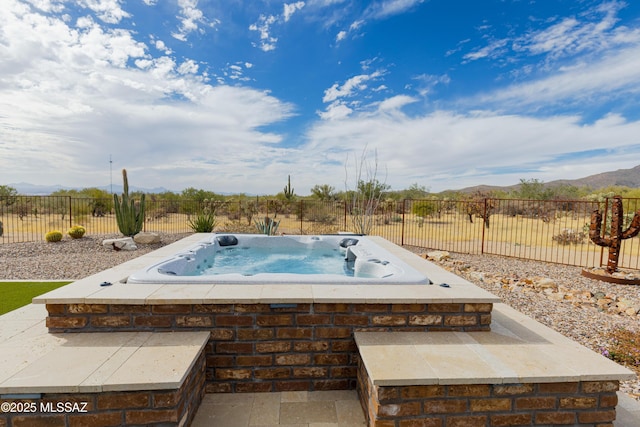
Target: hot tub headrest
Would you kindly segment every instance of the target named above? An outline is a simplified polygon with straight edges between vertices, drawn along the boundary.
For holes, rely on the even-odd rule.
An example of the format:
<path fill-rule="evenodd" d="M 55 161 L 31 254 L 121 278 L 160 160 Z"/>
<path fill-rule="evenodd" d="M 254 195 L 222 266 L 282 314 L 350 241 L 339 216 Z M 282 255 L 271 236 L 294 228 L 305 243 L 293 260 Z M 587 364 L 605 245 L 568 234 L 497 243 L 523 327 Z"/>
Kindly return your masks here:
<path fill-rule="evenodd" d="M 220 236 L 217 236 L 216 239 L 221 247 L 228 246 L 233 246 L 238 244 L 238 240 L 235 236 L 231 235 L 224 235 Z"/>
<path fill-rule="evenodd" d="M 358 243 L 358 239 L 352 238 L 345 238 L 340 241 L 339 246 L 343 248 L 347 248 L 347 247 L 356 245 Z"/>

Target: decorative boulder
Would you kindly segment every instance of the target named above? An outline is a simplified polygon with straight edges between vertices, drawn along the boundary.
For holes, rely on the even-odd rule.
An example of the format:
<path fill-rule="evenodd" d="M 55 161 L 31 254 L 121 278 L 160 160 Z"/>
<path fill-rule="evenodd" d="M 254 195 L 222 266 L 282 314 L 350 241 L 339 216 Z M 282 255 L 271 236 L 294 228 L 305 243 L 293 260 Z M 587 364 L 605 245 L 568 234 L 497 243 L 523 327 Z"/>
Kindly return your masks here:
<path fill-rule="evenodd" d="M 135 250 L 138 248 L 131 237 L 124 237 L 126 238 L 110 239 L 106 239 L 102 242 L 102 246 L 106 248 L 112 249 L 116 251 L 125 250 Z"/>
<path fill-rule="evenodd" d="M 133 240 L 138 244 L 153 244 L 162 242 L 160 237 L 157 233 L 149 232 L 140 232 L 133 237 Z"/>
<path fill-rule="evenodd" d="M 431 251 L 426 254 L 426 259 L 437 261 L 443 261 L 449 259 L 450 259 L 450 253 L 446 251 Z"/>

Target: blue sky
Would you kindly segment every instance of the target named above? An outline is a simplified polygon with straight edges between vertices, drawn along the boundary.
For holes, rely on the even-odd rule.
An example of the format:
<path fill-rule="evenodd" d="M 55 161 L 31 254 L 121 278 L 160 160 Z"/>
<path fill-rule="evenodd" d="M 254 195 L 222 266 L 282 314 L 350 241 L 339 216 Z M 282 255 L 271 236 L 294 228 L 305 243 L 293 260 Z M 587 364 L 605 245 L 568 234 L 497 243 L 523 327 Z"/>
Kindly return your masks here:
<path fill-rule="evenodd" d="M 289 174 L 297 194 L 306 195 L 315 184 L 330 184 L 338 190 L 355 187 L 358 169 L 398 190 L 417 184 L 435 192 L 480 184 L 511 185 L 523 179 L 569 179 L 640 165 L 640 2 L 575 0 L 492 0 L 474 1 L 424 0 L 382 0 L 365 2 L 345 0 L 272 1 L 120 0 L 3 0 L 0 19 L 0 184 L 28 183 L 85 187 L 120 183 L 120 169 L 127 168 L 131 185 L 180 191 L 189 186 L 219 192 L 274 194 L 282 190 Z"/>

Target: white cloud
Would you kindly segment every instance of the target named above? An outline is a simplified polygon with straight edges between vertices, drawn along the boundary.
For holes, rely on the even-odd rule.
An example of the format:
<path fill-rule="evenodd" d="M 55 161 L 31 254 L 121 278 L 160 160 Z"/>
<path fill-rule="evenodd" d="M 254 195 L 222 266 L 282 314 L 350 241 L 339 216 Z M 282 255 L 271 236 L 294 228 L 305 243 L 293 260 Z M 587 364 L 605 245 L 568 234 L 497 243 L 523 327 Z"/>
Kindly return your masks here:
<path fill-rule="evenodd" d="M 364 74 L 355 76 L 349 79 L 342 85 L 336 83 L 326 90 L 323 97 L 323 101 L 325 103 L 334 101 L 340 98 L 349 97 L 353 95 L 356 91 L 360 91 L 367 88 L 367 82 L 373 80 L 380 78 L 384 73 L 381 71 L 376 71 L 370 74 Z"/>
<path fill-rule="evenodd" d="M 64 0 L 28 0 L 28 3 L 32 5 L 36 8 L 44 12 L 50 13 L 55 12 L 60 12 L 64 10 Z"/>
<path fill-rule="evenodd" d="M 523 54 L 531 57 L 542 56 L 544 66 L 555 60 L 582 54 L 598 54 L 609 50 L 615 47 L 638 43 L 640 39 L 640 30 L 621 27 L 615 27 L 619 19 L 617 15 L 627 4 L 615 0 L 602 3 L 577 16 L 566 17 L 553 22 L 548 26 L 527 32 L 523 35 L 500 39 L 489 38 L 490 42 L 486 46 L 475 49 L 463 57 L 465 61 L 472 61 L 482 59 L 496 59 L 511 54 Z"/>
<path fill-rule="evenodd" d="M 384 0 L 382 1 L 377 1 L 371 4 L 364 13 L 365 17 L 373 19 L 384 19 L 396 15 L 404 13 L 423 3 L 425 0 Z"/>
<path fill-rule="evenodd" d="M 275 50 L 278 41 L 278 37 L 273 36 L 273 27 L 287 23 L 291 18 L 293 14 L 305 7 L 305 2 L 301 1 L 293 3 L 285 3 L 283 6 L 283 11 L 282 15 L 270 15 L 260 14 L 257 21 L 249 26 L 249 31 L 254 31 L 259 33 L 260 39 L 259 43 L 253 43 L 253 46 L 260 48 L 262 51 L 267 52 Z"/>
<path fill-rule="evenodd" d="M 189 34 L 195 31 L 202 33 L 204 32 L 201 25 L 213 27 L 220 22 L 217 20 L 209 21 L 198 7 L 198 0 L 178 0 L 178 5 L 180 12 L 176 18 L 181 22 L 177 32 L 172 33 L 173 37 L 181 41 L 186 41 Z"/>
<path fill-rule="evenodd" d="M 266 52 L 270 51 L 275 49 L 278 38 L 270 36 L 271 26 L 277 21 L 277 17 L 273 15 L 260 15 L 257 22 L 250 25 L 249 29 L 252 31 L 257 31 L 260 35 L 260 41 L 257 45 L 260 49 Z"/>
<path fill-rule="evenodd" d="M 333 102 L 327 107 L 325 111 L 317 112 L 321 119 L 326 120 L 337 120 L 345 118 L 349 116 L 352 112 L 354 111 L 342 102 Z"/>
<path fill-rule="evenodd" d="M 419 182 L 436 191 L 481 183 L 499 185 L 517 184 L 521 178 L 537 178 L 545 181 L 562 177 L 575 178 L 606 170 L 599 163 L 604 159 L 597 157 L 572 160 L 565 157 L 569 153 L 596 150 L 605 147 L 611 150 L 611 158 L 616 157 L 622 161 L 616 168 L 636 166 L 637 158 L 623 157 L 622 152 L 638 144 L 635 136 L 640 130 L 640 122 L 627 122 L 619 117 L 608 117 L 589 126 L 582 125 L 579 117 L 564 116 L 541 118 L 487 112 L 480 114 L 461 114 L 445 111 L 414 117 L 405 116 L 400 109 L 414 100 L 407 97 L 394 97 L 380 104 L 380 108 L 374 112 L 352 114 L 340 120 L 324 120 L 317 123 L 308 133 L 309 145 L 305 148 L 311 156 L 322 152 L 344 153 L 344 141 L 349 141 L 348 149 L 359 154 L 365 147 L 377 151 L 381 167 L 387 168 L 391 186 L 397 189 L 406 188 L 411 182 Z M 325 170 L 326 174 L 341 173 L 337 165 L 333 170 Z M 506 170 L 505 174 L 497 175 L 496 170 Z M 557 169 L 561 166 L 568 169 L 563 173 Z M 537 172 L 522 172 L 530 168 Z"/>
<path fill-rule="evenodd" d="M 169 55 L 173 53 L 172 49 L 171 49 L 161 40 L 153 40 L 152 38 L 152 43 L 154 44 L 155 48 L 162 52 L 166 55 Z"/>
<path fill-rule="evenodd" d="M 286 161 L 288 155 L 276 146 L 282 139 L 282 135 L 261 131 L 266 126 L 293 115 L 293 106 L 278 100 L 265 92 L 243 87 L 213 86 L 206 84 L 195 61 L 188 59 L 178 63 L 169 56 L 152 57 L 144 44 L 135 40 L 134 34 L 121 29 L 106 29 L 89 19 L 83 19 L 80 28 L 70 27 L 63 19 L 31 12 L 10 0 L 6 7 L 0 8 L 5 43 L 0 44 L 0 135 L 0 183 L 38 180 L 74 186 L 97 186 L 109 181 L 101 167 L 112 154 L 115 168 L 127 167 L 136 185 L 149 186 L 163 185 L 177 190 L 200 183 L 200 188 L 213 188 L 227 178 L 232 187 L 236 181 L 246 190 L 246 182 L 232 179 L 241 173 L 257 182 L 263 181 L 261 173 L 271 164 Z M 247 172 L 248 165 L 255 165 L 255 173 Z"/>
<path fill-rule="evenodd" d="M 417 91 L 421 96 L 425 98 L 430 95 L 434 88 L 440 85 L 448 85 L 451 80 L 447 74 L 438 76 L 434 75 L 423 74 L 418 76 L 413 77 L 413 80 L 417 81 L 418 83 Z"/>
<path fill-rule="evenodd" d="M 184 61 L 177 69 L 178 74 L 196 74 L 198 71 L 198 64 L 193 60 L 189 59 L 189 60 Z"/>
<path fill-rule="evenodd" d="M 470 61 L 476 60 L 484 58 L 492 58 L 503 55 L 507 51 L 506 47 L 509 40 L 503 39 L 501 40 L 496 40 L 492 41 L 489 45 L 464 55 L 463 58 Z"/>
<path fill-rule="evenodd" d="M 292 15 L 297 11 L 301 9 L 305 6 L 305 2 L 301 1 L 297 1 L 299 2 L 291 3 L 287 4 L 286 2 L 284 5 L 284 9 L 283 14 L 284 22 L 288 22 Z"/>
<path fill-rule="evenodd" d="M 620 49 L 602 57 L 599 60 L 562 69 L 548 77 L 509 86 L 505 88 L 482 96 L 478 99 L 471 101 L 483 104 L 495 105 L 504 108 L 529 108 L 543 105 L 549 106 L 587 102 L 593 103 L 597 100 L 602 101 L 627 98 L 631 95 L 640 93 L 640 88 L 637 83 L 640 79 L 640 42 L 637 46 Z"/>
<path fill-rule="evenodd" d="M 96 13 L 96 16 L 103 21 L 112 24 L 117 24 L 124 18 L 129 18 L 130 14 L 121 9 L 120 0 L 79 0 L 80 5 L 89 9 Z"/>
<path fill-rule="evenodd" d="M 245 71 L 253 67 L 253 64 L 244 62 L 236 62 L 238 63 L 228 64 L 224 72 L 224 77 L 236 81 L 248 81 L 251 79 L 245 75 Z"/>
<path fill-rule="evenodd" d="M 368 87 L 369 83 L 374 82 L 382 78 L 385 72 L 381 69 L 368 74 L 363 74 L 354 76 L 346 80 L 342 85 L 335 83 L 329 88 L 324 91 L 324 95 L 322 101 L 329 104 L 324 112 L 317 112 L 322 119 L 333 120 L 346 117 L 352 113 L 354 109 L 361 105 L 361 101 L 357 98 L 362 92 L 368 89 L 373 92 L 384 90 L 384 85 L 379 85 L 372 89 Z"/>
<path fill-rule="evenodd" d="M 361 29 L 368 21 L 375 20 L 381 20 L 386 19 L 392 16 L 412 11 L 417 6 L 424 2 L 424 0 L 384 0 L 380 1 L 376 1 L 368 5 L 360 17 L 350 24 L 348 30 L 343 30 L 339 31 L 336 37 L 336 43 L 348 38 L 349 34 L 355 33 Z M 330 23 L 339 20 L 335 16 Z"/>

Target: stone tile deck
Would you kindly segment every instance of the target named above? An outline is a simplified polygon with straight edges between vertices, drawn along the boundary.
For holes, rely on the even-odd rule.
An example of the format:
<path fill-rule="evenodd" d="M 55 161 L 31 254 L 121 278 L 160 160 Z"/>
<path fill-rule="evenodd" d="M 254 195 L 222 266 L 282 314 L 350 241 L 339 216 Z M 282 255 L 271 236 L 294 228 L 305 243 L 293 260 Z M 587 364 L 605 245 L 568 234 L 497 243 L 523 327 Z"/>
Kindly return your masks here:
<path fill-rule="evenodd" d="M 355 390 L 342 391 L 290 392 L 268 393 L 217 394 L 206 394 L 200 408 L 193 422 L 191 427 L 273 427 L 277 426 L 300 427 L 350 427 L 365 426 L 365 419 Z"/>
<path fill-rule="evenodd" d="M 42 306 L 32 304 L 2 316 L 0 323 L 0 394 L 39 393 L 91 393 L 105 391 L 170 389 L 179 388 L 208 339 L 208 332 L 180 332 L 176 333 L 130 332 L 75 334 L 50 334 L 45 326 L 46 309 Z M 158 351 L 161 347 L 168 351 Z"/>

